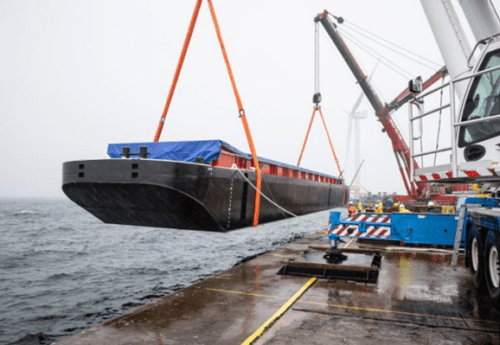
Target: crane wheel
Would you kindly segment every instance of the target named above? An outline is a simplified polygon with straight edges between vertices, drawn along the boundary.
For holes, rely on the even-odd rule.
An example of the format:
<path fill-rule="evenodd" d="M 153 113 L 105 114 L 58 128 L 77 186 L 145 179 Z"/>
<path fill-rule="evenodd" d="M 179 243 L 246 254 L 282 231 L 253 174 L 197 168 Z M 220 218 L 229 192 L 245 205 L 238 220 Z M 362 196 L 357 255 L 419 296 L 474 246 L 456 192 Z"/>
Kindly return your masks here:
<path fill-rule="evenodd" d="M 473 282 L 477 290 L 481 292 L 486 292 L 486 282 L 484 276 L 484 270 L 483 249 L 484 245 L 479 232 L 477 231 L 475 227 L 471 227 L 470 232 L 470 239 L 468 244 L 469 258 L 469 266 L 471 270 Z"/>
<path fill-rule="evenodd" d="M 486 284 L 488 289 L 489 295 L 495 303 L 497 307 L 500 307 L 500 233 L 496 231 L 489 231 L 486 237 L 484 255 L 485 276 L 486 280 Z"/>

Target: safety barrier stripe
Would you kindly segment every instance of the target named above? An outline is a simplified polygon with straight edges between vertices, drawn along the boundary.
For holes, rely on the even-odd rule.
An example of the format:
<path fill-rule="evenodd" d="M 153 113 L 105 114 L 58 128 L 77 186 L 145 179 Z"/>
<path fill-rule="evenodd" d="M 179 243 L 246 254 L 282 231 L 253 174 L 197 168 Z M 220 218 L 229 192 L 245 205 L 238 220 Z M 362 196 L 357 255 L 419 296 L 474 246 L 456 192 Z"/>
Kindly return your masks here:
<path fill-rule="evenodd" d="M 365 222 L 373 225 L 368 225 L 365 232 L 359 232 L 359 224 L 352 224 L 352 225 L 343 223 L 336 226 L 336 228 L 332 229 L 332 233 L 340 236 L 358 238 L 369 238 L 373 239 L 380 238 L 389 238 L 391 235 L 391 230 L 390 226 L 391 214 L 386 214 L 361 213 L 345 218 L 343 222 L 353 222 L 358 223 Z M 374 225 L 379 224 L 381 225 Z"/>
<path fill-rule="evenodd" d="M 496 174 L 495 170 L 492 168 L 480 168 L 476 169 L 464 169 L 458 171 L 458 177 L 475 177 L 488 176 L 492 176 Z M 415 176 L 416 181 L 422 181 L 439 180 L 448 178 L 452 178 L 452 171 L 447 172 L 431 173 L 419 175 Z"/>
<path fill-rule="evenodd" d="M 369 220 L 370 216 L 365 216 L 364 218 L 359 221 L 364 222 L 366 222 L 368 218 Z"/>
<path fill-rule="evenodd" d="M 375 228 L 369 232 L 367 232 L 367 237 L 370 236 L 371 236 L 378 230 L 380 229 L 377 228 Z"/>
<path fill-rule="evenodd" d="M 339 230 L 334 230 L 334 231 L 337 235 L 341 235 L 349 226 L 345 226 L 343 227 Z"/>
<path fill-rule="evenodd" d="M 333 229 L 333 233 L 339 236 L 352 237 L 359 237 L 364 238 L 368 237 L 372 238 L 385 237 L 389 237 L 391 233 L 390 231 L 390 227 L 384 226 L 369 226 L 365 232 L 360 232 L 358 226 L 352 225 L 350 226 L 346 226 L 340 229 Z M 345 230 L 350 228 L 354 230 L 351 233 L 345 232 Z"/>

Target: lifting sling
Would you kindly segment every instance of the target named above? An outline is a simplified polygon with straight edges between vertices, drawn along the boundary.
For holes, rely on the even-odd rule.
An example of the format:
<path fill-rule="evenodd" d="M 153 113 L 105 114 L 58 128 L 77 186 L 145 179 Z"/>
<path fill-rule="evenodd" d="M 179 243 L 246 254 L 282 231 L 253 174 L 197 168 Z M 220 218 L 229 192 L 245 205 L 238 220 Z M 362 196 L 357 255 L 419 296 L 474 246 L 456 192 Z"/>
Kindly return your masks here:
<path fill-rule="evenodd" d="M 252 225 L 257 226 L 259 222 L 260 202 L 261 180 L 261 171 L 260 166 L 245 113 L 229 61 L 223 41 L 213 5 L 211 0 L 207 0 L 210 12 L 227 69 L 235 96 L 240 117 L 242 121 L 244 129 L 251 152 L 252 156 L 252 163 L 255 168 L 257 180 L 256 185 L 257 188 L 255 198 L 253 221 Z M 164 123 L 178 80 L 197 19 L 201 5 L 203 0 L 197 0 L 191 19 L 181 53 L 170 89 L 164 109 L 155 135 L 154 142 L 158 142 L 160 138 Z"/>

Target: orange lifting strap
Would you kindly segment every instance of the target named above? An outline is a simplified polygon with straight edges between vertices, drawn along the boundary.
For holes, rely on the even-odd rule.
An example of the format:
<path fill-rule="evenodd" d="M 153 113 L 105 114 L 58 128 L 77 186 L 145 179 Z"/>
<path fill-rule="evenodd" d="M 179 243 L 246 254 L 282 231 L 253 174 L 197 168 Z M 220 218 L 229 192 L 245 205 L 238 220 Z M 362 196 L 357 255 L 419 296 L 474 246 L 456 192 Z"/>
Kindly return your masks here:
<path fill-rule="evenodd" d="M 239 115 L 242 121 L 245 132 L 250 149 L 257 176 L 255 201 L 253 222 L 253 226 L 257 226 L 259 222 L 260 204 L 261 178 L 261 173 L 260 166 L 245 113 L 239 93 L 237 89 L 233 74 L 226 51 L 218 23 L 213 5 L 211 0 L 207 0 L 211 15 L 227 69 L 231 82 L 239 111 Z M 198 15 L 202 0 L 197 0 L 196 4 L 187 33 L 172 84 L 169 93 L 155 137 L 153 141 L 158 142 L 162 131 L 164 122 L 171 102 L 184 60 L 191 38 Z"/>
<path fill-rule="evenodd" d="M 155 135 L 154 142 L 158 142 L 162 131 L 165 119 L 167 115 L 180 74 L 188 48 L 192 35 L 196 22 L 199 12 L 201 6 L 202 0 L 197 0 L 197 2 L 193 13 L 191 19 L 181 53 L 176 69 L 163 112 Z"/>
<path fill-rule="evenodd" d="M 299 166 L 305 149 L 310 132 L 313 122 L 316 111 L 318 111 L 321 117 L 323 125 L 325 129 L 331 150 L 339 172 L 341 180 L 343 181 L 343 198 L 342 202 L 345 206 L 345 200 L 346 188 L 345 181 L 343 177 L 343 171 L 341 170 L 339 162 L 332 143 L 326 123 L 320 105 L 315 105 L 308 128 L 306 135 L 298 161 L 297 166 Z"/>

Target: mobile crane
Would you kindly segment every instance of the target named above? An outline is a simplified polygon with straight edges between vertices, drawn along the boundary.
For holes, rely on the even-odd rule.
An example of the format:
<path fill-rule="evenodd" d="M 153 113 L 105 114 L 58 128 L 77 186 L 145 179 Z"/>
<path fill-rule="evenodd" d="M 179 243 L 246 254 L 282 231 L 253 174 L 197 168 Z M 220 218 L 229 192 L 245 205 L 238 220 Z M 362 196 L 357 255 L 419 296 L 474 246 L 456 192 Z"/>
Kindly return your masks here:
<path fill-rule="evenodd" d="M 341 54 L 370 103 L 383 127 L 383 131 L 387 133 L 390 138 L 405 188 L 409 196 L 414 199 L 425 198 L 428 187 L 428 183 L 422 182 L 420 183 L 412 182 L 410 178 L 410 172 L 411 160 L 415 170 L 419 168 L 418 163 L 410 158 L 410 149 L 391 116 L 392 112 L 399 108 L 411 98 L 411 94 L 408 89 L 400 95 L 389 105 L 382 102 L 372 86 L 369 79 L 364 73 L 338 31 L 336 26 L 331 20 L 329 12 L 326 10 L 315 17 L 316 26 L 321 23 Z M 446 68 L 443 68 L 423 84 L 427 88 L 447 74 Z M 340 24 L 343 22 L 342 18 L 337 18 Z"/>
<path fill-rule="evenodd" d="M 472 50 L 451 0 L 420 0 L 446 66 L 449 82 L 431 89 L 429 80 L 423 86 L 416 80 L 410 81 L 409 88 L 392 103 L 384 105 L 376 95 L 362 70 L 356 62 L 326 11 L 316 17 L 316 22 L 321 23 L 339 50 L 374 109 L 384 129 L 391 139 L 406 189 L 409 195 L 417 198 L 425 195 L 431 182 L 460 184 L 467 183 L 479 183 L 482 187 L 482 193 L 490 193 L 492 198 L 468 198 L 459 208 L 459 213 L 455 223 L 456 227 L 452 265 L 456 263 L 461 238 L 465 244 L 465 262 L 471 271 L 474 284 L 479 292 L 486 292 L 496 305 L 500 307 L 500 111 L 500 21 L 491 2 L 487 0 L 460 0 L 460 5 L 476 42 Z M 449 129 L 451 142 L 449 147 L 426 151 L 415 147 L 414 124 L 443 110 L 449 108 L 450 124 Z M 400 107 L 405 100 L 409 101 L 409 146 L 390 117 L 391 107 Z M 449 92 L 450 103 L 424 112 L 423 105 L 427 97 L 446 88 Z M 415 158 L 443 153 L 450 153 L 450 160 L 447 164 L 420 166 Z M 449 226 L 435 217 L 421 216 L 421 226 L 431 232 L 438 232 Z M 360 224 L 357 231 L 363 227 L 370 224 Z"/>

